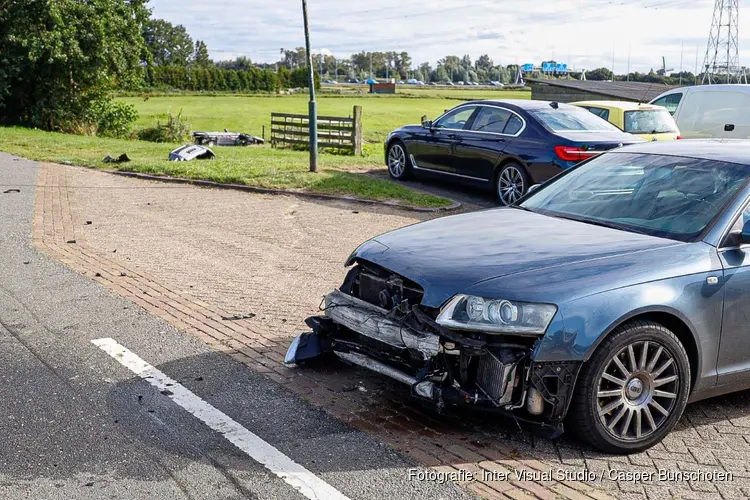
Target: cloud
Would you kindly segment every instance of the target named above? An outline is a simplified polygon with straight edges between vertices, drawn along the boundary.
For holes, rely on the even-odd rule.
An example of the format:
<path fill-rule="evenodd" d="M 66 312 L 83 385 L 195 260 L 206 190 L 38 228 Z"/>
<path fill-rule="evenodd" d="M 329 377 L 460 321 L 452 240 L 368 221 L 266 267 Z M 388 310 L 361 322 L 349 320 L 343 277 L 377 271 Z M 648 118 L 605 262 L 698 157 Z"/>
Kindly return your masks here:
<path fill-rule="evenodd" d="M 685 70 L 694 71 L 696 53 L 702 66 L 713 9 L 713 0 L 538 0 L 532 3 L 525 0 L 413 0 L 406 2 L 399 0 L 308 0 L 313 50 L 343 58 L 363 50 L 407 50 L 416 62 L 434 62 L 448 54 L 478 56 L 486 52 L 498 63 L 540 62 L 552 58 L 576 68 L 611 67 L 614 50 L 616 72 L 624 73 L 629 66 L 632 72 L 660 68 L 664 56 L 669 67 L 679 70 L 680 59 Z M 274 3 L 256 0 L 152 0 L 153 15 L 187 27 L 193 38 L 205 40 L 214 59 L 224 59 L 244 55 L 260 63 L 277 61 L 280 49 L 304 46 L 301 4 L 298 0 L 278 0 Z M 750 16 L 740 15 L 740 33 L 750 32 Z M 741 62 L 750 58 L 750 51 L 740 46 Z M 750 6 L 750 0 L 740 0 L 740 10 Z"/>

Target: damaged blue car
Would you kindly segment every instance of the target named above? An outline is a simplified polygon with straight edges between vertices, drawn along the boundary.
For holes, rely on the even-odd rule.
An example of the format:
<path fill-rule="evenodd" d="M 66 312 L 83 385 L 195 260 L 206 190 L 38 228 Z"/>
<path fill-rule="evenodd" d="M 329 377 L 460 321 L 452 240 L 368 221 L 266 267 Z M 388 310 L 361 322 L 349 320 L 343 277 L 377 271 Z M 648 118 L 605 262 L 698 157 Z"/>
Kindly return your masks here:
<path fill-rule="evenodd" d="M 611 453 L 632 453 L 651 447 L 673 429 L 688 402 L 750 387 L 750 189 L 750 143 L 694 140 L 638 144 L 612 150 L 584 162 L 531 191 L 515 206 L 445 217 L 386 233 L 362 244 L 345 263 L 351 267 L 343 284 L 324 298 L 323 314 L 306 320 L 312 331 L 295 338 L 285 358 L 290 365 L 330 354 L 408 385 L 413 396 L 441 410 L 454 406 L 478 407 L 505 413 L 560 434 L 566 425 L 595 447 Z"/>

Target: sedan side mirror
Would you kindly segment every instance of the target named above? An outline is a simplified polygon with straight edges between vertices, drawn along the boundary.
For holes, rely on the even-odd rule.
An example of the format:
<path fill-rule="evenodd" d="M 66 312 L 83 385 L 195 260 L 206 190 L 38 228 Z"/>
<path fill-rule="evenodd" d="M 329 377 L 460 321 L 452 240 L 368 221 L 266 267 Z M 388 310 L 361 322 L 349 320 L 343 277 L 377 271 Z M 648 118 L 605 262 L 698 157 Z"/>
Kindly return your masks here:
<path fill-rule="evenodd" d="M 432 120 L 428 120 L 426 119 L 422 121 L 422 127 L 427 129 L 431 129 L 433 124 Z"/>
<path fill-rule="evenodd" d="M 744 223 L 743 229 L 739 230 L 740 229 L 729 232 L 729 239 L 728 243 L 732 246 L 739 246 L 747 244 L 750 244 L 750 219 Z"/>

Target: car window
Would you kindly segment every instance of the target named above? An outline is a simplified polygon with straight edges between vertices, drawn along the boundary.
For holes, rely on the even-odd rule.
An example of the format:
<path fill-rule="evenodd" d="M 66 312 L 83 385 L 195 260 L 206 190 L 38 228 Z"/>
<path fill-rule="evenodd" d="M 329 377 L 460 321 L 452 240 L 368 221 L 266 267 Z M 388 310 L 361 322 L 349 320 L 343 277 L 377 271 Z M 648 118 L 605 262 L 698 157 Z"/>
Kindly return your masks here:
<path fill-rule="evenodd" d="M 504 133 L 508 135 L 515 135 L 519 133 L 522 129 L 524 125 L 523 120 L 514 114 L 512 114 L 505 128 Z"/>
<path fill-rule="evenodd" d="M 601 131 L 619 131 L 619 129 L 607 121 L 584 109 L 570 106 L 565 108 L 561 107 L 557 109 L 535 109 L 529 112 L 540 121 L 543 126 L 552 132 Z"/>
<path fill-rule="evenodd" d="M 670 114 L 674 115 L 681 100 L 684 94 L 680 93 L 673 93 L 655 100 L 651 104 L 662 106 L 666 108 Z"/>
<path fill-rule="evenodd" d="M 624 131 L 635 134 L 649 134 L 677 132 L 678 129 L 674 119 L 667 110 L 636 110 L 632 111 L 626 111 L 624 117 Z"/>
<path fill-rule="evenodd" d="M 508 121 L 513 113 L 503 109 L 486 106 L 481 108 L 471 127 L 472 131 L 484 132 L 503 133 Z"/>
<path fill-rule="evenodd" d="M 609 120 L 610 111 L 607 109 L 600 108 L 594 107 L 584 107 L 584 109 L 586 109 L 597 116 L 605 120 Z"/>
<path fill-rule="evenodd" d="M 694 241 L 716 217 L 722 213 L 725 207 L 750 178 L 750 170 L 745 166 L 717 161 L 671 156 L 613 152 L 600 155 L 539 188 L 521 203 L 521 207 L 556 217 L 567 218 L 682 241 Z"/>
<path fill-rule="evenodd" d="M 476 106 L 465 106 L 451 111 L 438 120 L 434 125 L 434 128 L 459 129 L 463 129 L 476 109 Z"/>

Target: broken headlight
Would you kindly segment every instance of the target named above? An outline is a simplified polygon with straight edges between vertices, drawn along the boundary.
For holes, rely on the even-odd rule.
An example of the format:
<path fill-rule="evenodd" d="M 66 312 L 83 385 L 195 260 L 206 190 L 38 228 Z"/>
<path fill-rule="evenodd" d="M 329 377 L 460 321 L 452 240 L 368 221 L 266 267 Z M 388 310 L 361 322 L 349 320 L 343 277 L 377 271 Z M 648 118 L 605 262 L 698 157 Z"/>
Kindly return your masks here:
<path fill-rule="evenodd" d="M 437 319 L 437 323 L 447 328 L 480 331 L 488 333 L 501 333 L 541 335 L 545 332 L 557 310 L 556 305 L 519 302 L 500 299 L 491 299 L 468 295 L 455 295 L 441 311 Z"/>

